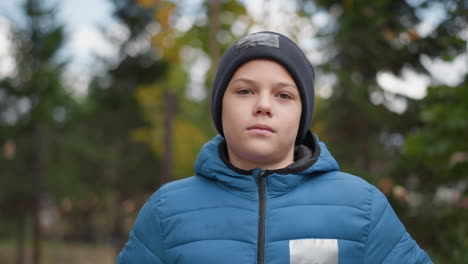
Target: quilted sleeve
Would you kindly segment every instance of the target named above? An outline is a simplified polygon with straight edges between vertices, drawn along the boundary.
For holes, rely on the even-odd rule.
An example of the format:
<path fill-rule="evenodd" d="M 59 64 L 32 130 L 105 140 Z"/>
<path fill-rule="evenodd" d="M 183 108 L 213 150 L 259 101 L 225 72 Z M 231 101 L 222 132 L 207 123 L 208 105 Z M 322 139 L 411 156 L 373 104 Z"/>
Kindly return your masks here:
<path fill-rule="evenodd" d="M 157 192 L 147 201 L 140 211 L 130 234 L 129 239 L 122 251 L 120 252 L 117 263 L 120 264 L 164 264 L 164 252 L 162 242 L 162 233 L 160 225 L 158 208 L 157 207 Z"/>
<path fill-rule="evenodd" d="M 380 191 L 374 188 L 372 192 L 369 235 L 367 239 L 365 256 L 363 264 L 398 264 L 402 263 L 409 264 L 428 264 L 432 262 L 428 255 L 424 252 L 410 236 L 405 229 L 403 225 L 396 215 L 386 198 Z"/>

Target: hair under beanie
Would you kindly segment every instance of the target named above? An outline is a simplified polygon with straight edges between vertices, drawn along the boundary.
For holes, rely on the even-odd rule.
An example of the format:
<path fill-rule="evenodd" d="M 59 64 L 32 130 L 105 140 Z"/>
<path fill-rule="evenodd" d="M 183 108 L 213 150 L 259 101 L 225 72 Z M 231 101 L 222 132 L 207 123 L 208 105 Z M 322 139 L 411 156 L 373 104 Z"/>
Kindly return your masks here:
<path fill-rule="evenodd" d="M 211 108 L 211 112 L 214 123 L 218 132 L 224 136 L 222 122 L 222 101 L 227 86 L 236 70 L 243 64 L 250 60 L 257 59 L 269 59 L 279 63 L 286 68 L 293 78 L 298 88 L 301 97 L 302 111 L 298 133 L 296 140 L 296 144 L 300 144 L 304 139 L 308 133 L 311 124 L 314 105 L 314 69 L 300 48 L 290 39 L 285 36 L 274 32 L 264 31 L 250 34 L 242 38 L 230 46 L 224 54 L 218 66 L 214 84 L 212 89 Z"/>

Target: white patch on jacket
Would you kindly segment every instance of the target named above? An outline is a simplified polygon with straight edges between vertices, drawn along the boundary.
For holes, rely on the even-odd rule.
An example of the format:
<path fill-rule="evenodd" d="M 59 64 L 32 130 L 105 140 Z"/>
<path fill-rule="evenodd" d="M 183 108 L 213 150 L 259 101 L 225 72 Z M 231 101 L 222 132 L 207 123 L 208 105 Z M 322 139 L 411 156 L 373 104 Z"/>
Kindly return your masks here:
<path fill-rule="evenodd" d="M 289 243 L 290 260 L 290 264 L 338 264 L 338 241 L 335 239 L 300 239 L 296 240 L 290 240 Z"/>

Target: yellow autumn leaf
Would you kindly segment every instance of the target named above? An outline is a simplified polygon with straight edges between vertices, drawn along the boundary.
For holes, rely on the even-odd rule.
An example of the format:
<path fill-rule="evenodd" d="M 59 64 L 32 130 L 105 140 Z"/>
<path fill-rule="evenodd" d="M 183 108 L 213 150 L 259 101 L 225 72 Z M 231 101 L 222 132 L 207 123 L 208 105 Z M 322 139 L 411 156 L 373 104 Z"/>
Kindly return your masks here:
<path fill-rule="evenodd" d="M 188 177 L 193 175 L 193 168 L 195 161 L 202 146 L 208 139 L 201 128 L 186 120 L 181 118 L 176 118 L 174 122 L 174 131 L 173 144 L 174 148 L 173 155 L 173 177 L 178 179 Z"/>
<path fill-rule="evenodd" d="M 149 143 L 151 142 L 150 129 L 146 127 L 142 128 L 139 128 L 132 130 L 130 136 L 133 141 L 140 143 Z"/>
<path fill-rule="evenodd" d="M 160 2 L 157 0 L 135 0 L 137 4 L 143 8 L 149 8 L 155 6 L 157 2 Z"/>
<path fill-rule="evenodd" d="M 160 7 L 155 10 L 155 20 L 160 24 L 163 29 L 166 29 L 170 27 L 171 18 L 175 11 L 176 7 L 173 3 L 166 3 L 168 4 L 160 5 Z"/>
<path fill-rule="evenodd" d="M 152 84 L 154 85 L 144 86 L 140 86 L 136 91 L 136 98 L 140 105 L 144 107 L 145 108 L 149 108 L 155 110 L 154 108 L 159 108 L 163 106 L 161 105 L 162 99 L 162 87 L 156 84 Z"/>

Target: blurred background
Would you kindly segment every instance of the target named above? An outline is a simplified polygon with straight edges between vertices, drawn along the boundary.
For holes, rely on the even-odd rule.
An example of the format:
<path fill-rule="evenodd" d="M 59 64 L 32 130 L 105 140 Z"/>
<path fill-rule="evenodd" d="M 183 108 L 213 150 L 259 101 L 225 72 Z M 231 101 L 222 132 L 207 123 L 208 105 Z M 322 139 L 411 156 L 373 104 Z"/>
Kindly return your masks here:
<path fill-rule="evenodd" d="M 16 0 L 0 2 L 0 263 L 24 264 L 55 263 L 114 263 L 142 204 L 162 183 L 193 175 L 193 164 L 201 145 L 215 135 L 209 112 L 209 95 L 216 66 L 223 52 L 232 42 L 248 33 L 263 30 L 279 31 L 297 41 L 317 70 L 315 115 L 312 129 L 329 147 L 345 171 L 359 175 L 380 188 L 386 195 L 410 233 L 437 263 L 468 263 L 468 5 L 467 0 L 331 0 L 323 1 L 289 0 L 240 1 L 230 0 L 63 0 Z"/>

